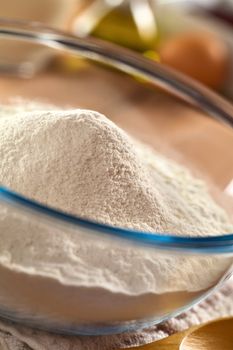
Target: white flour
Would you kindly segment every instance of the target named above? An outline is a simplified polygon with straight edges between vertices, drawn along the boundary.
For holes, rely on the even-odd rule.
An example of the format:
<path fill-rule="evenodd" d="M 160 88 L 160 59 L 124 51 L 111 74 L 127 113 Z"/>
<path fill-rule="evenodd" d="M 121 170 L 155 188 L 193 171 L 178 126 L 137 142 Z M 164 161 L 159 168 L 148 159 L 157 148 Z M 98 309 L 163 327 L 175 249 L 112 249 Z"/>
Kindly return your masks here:
<path fill-rule="evenodd" d="M 188 170 L 133 139 L 104 116 L 92 111 L 83 110 L 51 111 L 37 110 L 45 108 L 31 105 L 22 107 L 30 112 L 22 112 L 20 105 L 16 108 L 0 106 L 0 183 L 32 199 L 66 212 L 103 223 L 146 231 L 178 235 L 193 236 L 218 235 L 233 232 L 233 226 L 223 209 L 219 207 L 209 195 L 206 185 L 201 181 L 192 177 Z M 43 221 L 31 222 L 13 215 L 8 209 L 0 209 L 0 234 L 1 240 L 0 263 L 12 271 L 25 272 L 33 278 L 46 276 L 59 281 L 64 285 L 91 287 L 101 287 L 106 291 L 131 295 L 185 291 L 195 292 L 206 288 L 213 284 L 230 265 L 229 259 L 184 257 L 162 255 L 152 250 L 140 250 L 125 244 L 119 245 L 104 240 L 102 236 L 93 237 L 81 232 L 74 232 L 44 225 Z"/>

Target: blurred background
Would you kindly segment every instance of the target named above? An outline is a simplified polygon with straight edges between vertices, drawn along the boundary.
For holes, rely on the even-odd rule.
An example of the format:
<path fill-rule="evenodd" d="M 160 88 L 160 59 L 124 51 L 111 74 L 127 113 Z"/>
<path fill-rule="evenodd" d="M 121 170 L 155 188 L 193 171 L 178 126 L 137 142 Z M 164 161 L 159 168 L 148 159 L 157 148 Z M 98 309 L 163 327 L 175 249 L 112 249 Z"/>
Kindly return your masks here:
<path fill-rule="evenodd" d="M 80 37 L 97 37 L 123 46 L 136 51 L 152 60 L 171 67 L 201 82 L 228 98 L 233 100 L 233 0 L 113 0 L 0 0 L 0 16 L 4 18 L 10 18 L 40 22 L 52 27 L 67 31 Z M 17 47 L 17 43 L 1 40 L 0 49 L 2 53 L 0 65 L 1 71 L 17 73 L 26 77 L 32 76 L 52 62 L 56 67 L 60 65 L 71 71 L 82 69 L 84 63 L 75 58 L 65 57 L 54 58 L 48 49 L 35 47 L 31 44 L 25 44 Z"/>

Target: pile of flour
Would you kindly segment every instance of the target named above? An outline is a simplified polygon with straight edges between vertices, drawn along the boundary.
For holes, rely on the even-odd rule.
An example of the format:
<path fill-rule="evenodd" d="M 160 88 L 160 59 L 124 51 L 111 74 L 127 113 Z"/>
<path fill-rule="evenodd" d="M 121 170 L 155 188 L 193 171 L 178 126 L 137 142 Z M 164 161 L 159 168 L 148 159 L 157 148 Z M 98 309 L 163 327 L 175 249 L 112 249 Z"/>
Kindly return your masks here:
<path fill-rule="evenodd" d="M 41 105 L 23 105 L 15 106 L 0 106 L 0 183 L 27 197 L 49 206 L 80 217 L 115 226 L 162 234 L 168 233 L 179 236 L 200 236 L 233 233 L 233 226 L 225 211 L 216 204 L 208 192 L 207 186 L 200 180 L 193 177 L 186 168 L 165 157 L 131 137 L 103 115 L 90 110 L 61 110 Z M 110 292 L 131 295 L 185 291 L 199 291 L 212 285 L 230 265 L 230 261 L 226 259 L 162 255 L 151 249 L 143 250 L 124 244 L 120 245 L 104 239 L 102 235 L 91 236 L 84 232 L 74 231 L 44 224 L 42 220 L 28 220 L 12 213 L 9 208 L 0 209 L 0 264 L 11 270 L 30 274 L 32 277 L 44 276 L 57 280 L 65 285 L 93 288 L 100 287 Z"/>

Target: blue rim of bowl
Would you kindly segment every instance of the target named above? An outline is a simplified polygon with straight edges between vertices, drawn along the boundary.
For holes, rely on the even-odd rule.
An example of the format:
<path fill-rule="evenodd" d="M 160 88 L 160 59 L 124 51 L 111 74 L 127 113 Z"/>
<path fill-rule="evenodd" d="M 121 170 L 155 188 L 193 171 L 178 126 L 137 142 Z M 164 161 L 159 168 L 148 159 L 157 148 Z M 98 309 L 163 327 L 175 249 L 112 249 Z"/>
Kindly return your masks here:
<path fill-rule="evenodd" d="M 117 46 L 94 39 L 80 39 L 71 35 L 63 33 L 53 29 L 44 27 L 37 23 L 33 23 L 22 21 L 15 21 L 0 19 L 0 37 L 9 38 L 24 41 L 32 42 L 45 45 L 45 46 L 75 54 L 93 61 L 104 63 L 118 69 L 120 71 L 130 74 L 138 74 L 140 77 L 145 78 L 161 88 L 200 108 L 211 116 L 219 121 L 227 124 L 228 126 L 233 127 L 233 109 L 231 105 L 221 97 L 203 86 L 182 75 L 162 66 L 128 50 Z M 110 236 L 128 240 L 132 242 L 160 249 L 179 251 L 190 253 L 219 254 L 229 254 L 233 253 L 233 233 L 215 236 L 199 237 L 175 236 L 171 234 L 148 233 L 111 226 L 83 219 L 43 205 L 36 202 L 14 192 L 0 184 L 0 201 L 32 211 L 58 221 L 75 226 L 84 228 L 94 232 L 102 233 Z"/>
<path fill-rule="evenodd" d="M 233 253 L 233 234 L 219 236 L 205 237 L 189 237 L 160 234 L 158 232 L 150 233 L 116 227 L 80 218 L 81 217 L 74 216 L 38 203 L 38 202 L 31 200 L 10 190 L 2 186 L 0 188 L 0 200 L 14 206 L 44 215 L 49 218 L 60 221 L 64 223 L 90 230 L 96 232 L 111 235 L 122 239 L 132 240 L 136 243 L 141 243 L 162 249 L 177 250 L 182 250 L 184 249 L 196 253 Z"/>

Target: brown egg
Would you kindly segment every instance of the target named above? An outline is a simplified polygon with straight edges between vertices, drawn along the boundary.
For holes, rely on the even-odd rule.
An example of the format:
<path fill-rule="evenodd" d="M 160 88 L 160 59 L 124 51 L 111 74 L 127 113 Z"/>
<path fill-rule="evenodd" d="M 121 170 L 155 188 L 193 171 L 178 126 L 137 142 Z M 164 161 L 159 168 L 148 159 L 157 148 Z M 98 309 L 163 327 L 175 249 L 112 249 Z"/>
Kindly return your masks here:
<path fill-rule="evenodd" d="M 160 48 L 160 56 L 161 62 L 199 81 L 212 88 L 217 89 L 221 88 L 226 80 L 229 65 L 230 55 L 228 47 L 220 38 L 215 35 L 201 32 L 202 33 L 189 33 L 181 34 L 169 39 L 162 44 Z"/>

